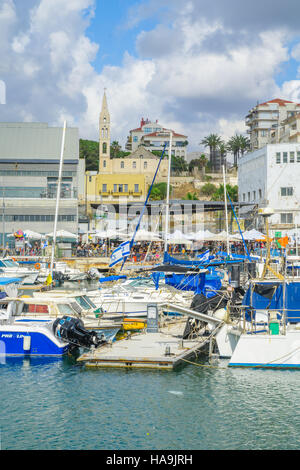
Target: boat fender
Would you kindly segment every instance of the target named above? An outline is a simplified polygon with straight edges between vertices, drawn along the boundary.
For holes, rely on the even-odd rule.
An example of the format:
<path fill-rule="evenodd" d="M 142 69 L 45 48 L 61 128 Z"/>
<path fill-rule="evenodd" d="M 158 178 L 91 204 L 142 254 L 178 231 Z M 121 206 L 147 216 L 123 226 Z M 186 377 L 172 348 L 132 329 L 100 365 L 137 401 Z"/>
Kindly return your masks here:
<path fill-rule="evenodd" d="M 23 350 L 25 351 L 29 351 L 31 347 L 31 336 L 24 336 L 23 339 Z"/>
<path fill-rule="evenodd" d="M 41 266 L 40 263 L 35 263 L 34 267 L 36 268 L 34 269 L 40 270 Z"/>

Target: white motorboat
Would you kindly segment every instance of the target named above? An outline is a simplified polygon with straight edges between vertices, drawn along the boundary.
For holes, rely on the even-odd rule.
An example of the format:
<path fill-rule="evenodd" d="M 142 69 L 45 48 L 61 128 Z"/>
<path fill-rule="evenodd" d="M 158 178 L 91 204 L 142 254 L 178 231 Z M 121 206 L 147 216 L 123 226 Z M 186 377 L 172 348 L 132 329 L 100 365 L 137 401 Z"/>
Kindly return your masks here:
<path fill-rule="evenodd" d="M 26 284 L 30 285 L 36 283 L 38 278 L 39 272 L 35 268 L 31 268 L 22 266 L 16 261 L 12 259 L 6 258 L 2 258 L 0 261 L 0 274 L 3 278 L 5 276 L 9 277 L 22 278 L 22 284 Z"/>
<path fill-rule="evenodd" d="M 121 323 L 113 323 L 102 320 L 100 312 L 96 313 L 91 309 L 84 311 L 75 300 L 71 298 L 48 296 L 44 295 L 39 297 L 15 297 L 17 298 L 8 297 L 1 300 L 1 306 L 0 313 L 5 316 L 8 312 L 13 311 L 14 323 L 40 322 L 49 322 L 54 320 L 63 316 L 80 319 L 83 323 L 83 326 L 89 331 L 96 331 L 100 336 L 103 334 L 107 340 L 113 340 L 121 327 Z"/>

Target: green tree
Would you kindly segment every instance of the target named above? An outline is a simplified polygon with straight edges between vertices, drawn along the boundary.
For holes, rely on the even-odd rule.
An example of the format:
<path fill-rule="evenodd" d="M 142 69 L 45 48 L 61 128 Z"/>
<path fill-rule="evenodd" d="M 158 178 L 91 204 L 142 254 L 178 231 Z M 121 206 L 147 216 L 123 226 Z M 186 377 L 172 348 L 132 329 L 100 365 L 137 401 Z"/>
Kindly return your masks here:
<path fill-rule="evenodd" d="M 216 192 L 217 188 L 214 184 L 210 183 L 205 183 L 207 184 L 203 185 L 200 191 L 201 194 L 205 196 L 211 196 Z"/>
<path fill-rule="evenodd" d="M 110 148 L 111 152 L 110 153 L 112 158 L 117 158 L 119 155 L 121 150 L 121 146 L 119 145 L 118 141 L 113 141 L 111 144 Z"/>
<path fill-rule="evenodd" d="M 99 166 L 99 142 L 88 140 L 80 139 L 79 142 L 79 158 L 83 158 L 85 159 L 86 169 L 88 171 L 97 171 Z"/>
<path fill-rule="evenodd" d="M 188 165 L 184 158 L 172 155 L 171 162 L 171 170 L 175 172 L 177 174 L 188 171 Z"/>
<path fill-rule="evenodd" d="M 242 135 L 236 134 L 235 136 L 231 137 L 227 144 L 227 148 L 232 154 L 233 152 L 234 160 L 234 166 L 237 166 L 238 159 L 250 148 L 250 140 L 246 137 Z"/>
<path fill-rule="evenodd" d="M 167 191 L 167 183 L 163 182 L 155 184 L 154 184 L 151 191 L 150 198 L 152 200 L 162 200 L 166 199 Z M 169 192 L 171 195 L 172 188 L 170 185 Z"/>
<path fill-rule="evenodd" d="M 205 155 L 206 154 L 202 154 L 199 158 L 191 160 L 188 166 L 190 172 L 192 172 L 194 168 L 198 168 L 200 171 L 204 166 L 204 169 L 207 163 L 207 159 Z"/>
<path fill-rule="evenodd" d="M 234 202 L 238 201 L 238 185 L 232 186 L 230 184 L 226 184 L 226 190 L 229 195 L 230 199 Z M 224 185 L 220 184 L 218 189 L 217 187 L 216 191 L 212 194 L 211 200 L 218 201 L 224 201 Z"/>
<path fill-rule="evenodd" d="M 198 200 L 197 194 L 196 192 L 192 193 L 188 192 L 186 196 L 182 198 L 185 200 Z"/>

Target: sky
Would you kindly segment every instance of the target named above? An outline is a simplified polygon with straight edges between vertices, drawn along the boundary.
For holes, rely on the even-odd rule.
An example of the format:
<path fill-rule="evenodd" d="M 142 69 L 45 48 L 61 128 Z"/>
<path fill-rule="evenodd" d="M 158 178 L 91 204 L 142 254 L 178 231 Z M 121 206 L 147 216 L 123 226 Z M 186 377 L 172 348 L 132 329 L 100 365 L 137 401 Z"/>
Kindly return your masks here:
<path fill-rule="evenodd" d="M 60 127 L 66 119 L 68 126 L 78 126 L 80 138 L 98 140 L 99 117 L 104 87 L 106 91 L 111 120 L 111 138 L 118 141 L 124 149 L 129 130 L 138 127 L 142 117 L 157 120 L 165 127 L 188 136 L 190 152 L 204 150 L 199 144 L 203 138 L 211 133 L 218 133 L 225 141 L 236 133 L 246 133 L 244 119 L 249 110 L 259 102 L 279 98 L 300 102 L 300 0 L 254 0 L 250 1 L 231 0 L 68 0 L 0 0 L 0 121 L 25 122 L 44 122 Z"/>

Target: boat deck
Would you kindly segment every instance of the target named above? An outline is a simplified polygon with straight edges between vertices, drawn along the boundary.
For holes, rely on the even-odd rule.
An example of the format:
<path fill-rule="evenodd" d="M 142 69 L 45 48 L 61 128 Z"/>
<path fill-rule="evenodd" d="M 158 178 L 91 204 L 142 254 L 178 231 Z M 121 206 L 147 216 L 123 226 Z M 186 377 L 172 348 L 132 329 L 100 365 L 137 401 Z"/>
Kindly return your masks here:
<path fill-rule="evenodd" d="M 156 333 L 145 332 L 132 335 L 127 338 L 100 347 L 83 354 L 78 359 L 79 362 L 84 362 L 86 367 L 100 367 L 144 368 L 172 370 L 191 356 L 195 355 L 210 340 L 206 337 L 201 337 L 196 340 L 182 340 L 182 325 L 175 324 L 162 329 Z M 181 335 L 177 335 L 180 331 Z"/>

